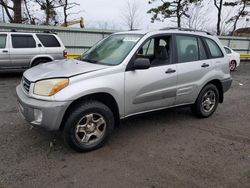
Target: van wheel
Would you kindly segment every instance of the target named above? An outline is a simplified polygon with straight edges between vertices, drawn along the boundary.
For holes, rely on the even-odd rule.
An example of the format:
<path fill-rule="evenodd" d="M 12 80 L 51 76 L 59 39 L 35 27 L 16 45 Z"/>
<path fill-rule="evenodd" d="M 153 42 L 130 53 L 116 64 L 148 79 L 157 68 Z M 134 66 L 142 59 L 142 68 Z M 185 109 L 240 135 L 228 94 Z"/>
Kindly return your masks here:
<path fill-rule="evenodd" d="M 85 152 L 97 149 L 104 145 L 108 140 L 113 130 L 114 126 L 114 117 L 112 112 L 107 106 L 100 102 L 96 101 L 87 101 L 75 107 L 71 112 L 65 123 L 64 129 L 63 133 L 65 142 L 73 149 L 78 152 Z"/>
<path fill-rule="evenodd" d="M 217 108 L 219 101 L 219 94 L 218 90 L 216 86 L 212 84 L 209 84 L 203 88 L 198 97 L 195 103 L 196 104 L 193 104 L 191 108 L 194 114 L 199 117 L 202 118 L 206 118 L 210 116 L 214 113 Z"/>
<path fill-rule="evenodd" d="M 36 66 L 40 64 L 46 63 L 52 61 L 49 59 L 41 58 L 43 59 L 39 59 L 35 60 L 32 64 L 32 67 Z"/>
<path fill-rule="evenodd" d="M 232 60 L 230 63 L 230 71 L 235 71 L 237 64 L 236 66 L 236 61 Z"/>

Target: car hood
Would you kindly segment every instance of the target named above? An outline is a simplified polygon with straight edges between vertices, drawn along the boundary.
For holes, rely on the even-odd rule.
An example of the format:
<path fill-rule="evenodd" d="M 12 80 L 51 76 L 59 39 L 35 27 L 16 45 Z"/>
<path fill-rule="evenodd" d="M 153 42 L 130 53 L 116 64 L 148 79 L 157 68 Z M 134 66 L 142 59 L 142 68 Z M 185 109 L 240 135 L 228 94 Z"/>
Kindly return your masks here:
<path fill-rule="evenodd" d="M 104 69 L 110 67 L 110 66 L 94 64 L 81 61 L 74 59 L 66 59 L 64 60 L 58 60 L 43 64 L 33 67 L 24 72 L 24 77 L 29 80 L 29 81 L 34 82 L 38 80 L 49 78 L 70 77 L 81 74 L 83 74 L 95 71 Z"/>

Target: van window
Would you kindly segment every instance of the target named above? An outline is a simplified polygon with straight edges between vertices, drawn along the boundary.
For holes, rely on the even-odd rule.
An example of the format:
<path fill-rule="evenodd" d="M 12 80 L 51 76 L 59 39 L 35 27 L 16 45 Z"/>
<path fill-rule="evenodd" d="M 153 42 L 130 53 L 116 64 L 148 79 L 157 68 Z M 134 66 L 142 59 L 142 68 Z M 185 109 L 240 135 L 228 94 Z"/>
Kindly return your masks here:
<path fill-rule="evenodd" d="M 209 39 L 205 39 L 206 42 L 208 46 L 210 53 L 212 57 L 212 58 L 216 58 L 223 57 L 223 55 L 220 48 L 213 40 Z"/>
<path fill-rule="evenodd" d="M 178 57 L 178 61 L 179 63 L 186 62 L 195 61 L 199 60 L 199 56 L 198 51 L 199 53 L 198 46 L 198 42 L 196 37 L 190 36 L 176 36 L 177 49 Z"/>
<path fill-rule="evenodd" d="M 0 35 L 0 48 L 2 49 L 6 47 L 6 41 L 7 35 Z"/>
<path fill-rule="evenodd" d="M 59 42 L 58 41 L 55 36 L 46 34 L 36 34 L 36 35 L 43 45 L 45 47 L 59 47 L 61 46 Z"/>
<path fill-rule="evenodd" d="M 12 40 L 12 44 L 13 48 L 36 48 L 36 43 L 32 35 L 18 35 L 12 34 L 11 36 Z"/>

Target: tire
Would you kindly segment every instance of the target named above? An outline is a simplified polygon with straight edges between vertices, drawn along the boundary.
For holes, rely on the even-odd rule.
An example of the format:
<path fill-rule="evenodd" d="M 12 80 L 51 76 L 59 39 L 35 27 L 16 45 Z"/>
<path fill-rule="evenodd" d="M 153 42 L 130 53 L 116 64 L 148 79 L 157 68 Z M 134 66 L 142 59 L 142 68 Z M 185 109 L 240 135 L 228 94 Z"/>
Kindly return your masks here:
<path fill-rule="evenodd" d="M 66 143 L 73 149 L 78 152 L 86 152 L 94 150 L 99 148 L 103 146 L 108 140 L 114 128 L 114 116 L 111 110 L 107 106 L 100 102 L 96 101 L 86 101 L 75 107 L 70 113 L 64 125 L 63 136 Z"/>
<path fill-rule="evenodd" d="M 40 59 L 35 60 L 32 64 L 32 67 L 36 66 L 40 64 L 46 63 L 52 61 L 49 59 L 42 58 Z"/>
<path fill-rule="evenodd" d="M 235 71 L 236 67 L 237 66 L 236 61 L 232 60 L 230 63 L 230 71 Z"/>
<path fill-rule="evenodd" d="M 193 104 L 191 108 L 193 113 L 198 117 L 201 118 L 205 118 L 209 117 L 214 113 L 217 108 L 219 101 L 219 92 L 216 86 L 212 84 L 209 84 L 205 86 L 200 93 L 195 103 L 196 104 Z"/>

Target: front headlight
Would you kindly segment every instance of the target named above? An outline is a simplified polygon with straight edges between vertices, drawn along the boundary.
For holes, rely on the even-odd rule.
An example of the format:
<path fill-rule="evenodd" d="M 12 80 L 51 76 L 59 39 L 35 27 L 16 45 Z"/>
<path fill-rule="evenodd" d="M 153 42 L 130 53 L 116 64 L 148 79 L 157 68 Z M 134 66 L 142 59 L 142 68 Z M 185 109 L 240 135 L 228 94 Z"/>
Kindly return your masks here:
<path fill-rule="evenodd" d="M 55 94 L 67 86 L 68 86 L 69 82 L 69 80 L 64 78 L 60 78 L 56 79 L 52 79 L 42 80 L 35 83 L 34 88 L 34 94 L 42 96 L 51 96 Z"/>

